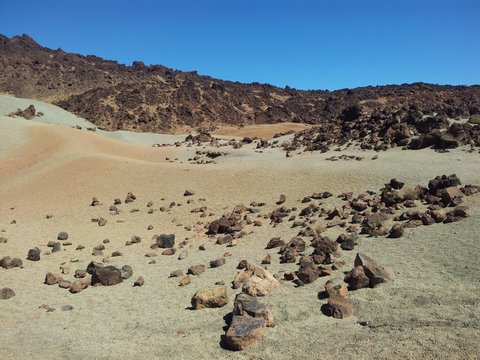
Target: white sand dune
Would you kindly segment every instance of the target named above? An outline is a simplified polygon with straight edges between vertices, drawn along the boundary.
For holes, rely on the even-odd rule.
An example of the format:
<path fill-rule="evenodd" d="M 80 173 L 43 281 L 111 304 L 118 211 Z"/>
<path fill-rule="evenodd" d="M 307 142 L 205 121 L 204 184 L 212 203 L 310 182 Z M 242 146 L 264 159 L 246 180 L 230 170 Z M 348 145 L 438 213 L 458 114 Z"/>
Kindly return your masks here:
<path fill-rule="evenodd" d="M 288 241 L 298 232 L 285 222 L 274 228 L 264 218 L 262 227 L 249 227 L 252 232 L 232 248 L 213 244 L 208 251 L 199 251 L 199 245 L 211 242 L 197 222 L 214 219 L 237 204 L 263 201 L 267 203 L 261 214 L 272 210 L 281 192 L 287 195 L 287 205 L 300 207 L 303 196 L 322 191 L 334 192 L 377 190 L 393 177 L 406 182 L 407 187 L 426 183 L 436 175 L 456 173 L 464 183 L 480 184 L 480 157 L 459 148 L 443 155 L 430 150 L 414 151 L 393 150 L 379 154 L 379 160 L 372 161 L 373 152 L 348 151 L 364 157 L 363 161 L 325 161 L 332 154 L 306 153 L 287 158 L 280 149 L 267 149 L 261 154 L 255 152 L 252 145 L 237 150 L 227 149 L 228 155 L 216 159 L 217 164 L 195 165 L 186 161 L 195 154 L 195 147 L 150 147 L 159 137 L 148 134 L 113 134 L 114 139 L 69 127 L 73 125 L 88 126 L 84 121 L 55 107 L 32 100 L 12 100 L 0 95 L 0 115 L 34 104 L 44 115 L 40 122 L 0 116 L 0 128 L 4 139 L 0 144 L 0 232 L 9 242 L 0 245 L 0 258 L 7 255 L 24 259 L 24 269 L 0 270 L 0 286 L 13 288 L 17 295 L 9 300 L 0 300 L 0 322 L 3 330 L 0 339 L 0 359 L 77 359 L 84 358 L 107 359 L 327 359 L 476 359 L 480 351 L 480 259 L 478 232 L 480 221 L 480 195 L 465 199 L 472 215 L 461 222 L 409 229 L 401 239 L 363 239 L 357 250 L 394 269 L 397 279 L 373 289 L 363 289 L 348 294 L 355 311 L 353 318 L 341 320 L 325 317 L 319 309 L 326 302 L 317 298 L 329 276 L 299 288 L 287 281 L 277 292 L 261 299 L 273 312 L 277 326 L 267 330 L 262 339 L 243 352 L 230 352 L 219 347 L 226 315 L 231 311 L 236 290 L 229 289 L 230 303 L 220 309 L 188 310 L 191 297 L 196 290 L 214 285 L 216 281 L 231 282 L 241 258 L 257 264 L 269 253 L 274 259 L 268 270 L 273 273 L 299 269 L 296 264 L 280 264 L 275 249 L 264 250 L 269 239 L 277 235 Z M 65 278 L 71 280 L 76 269 L 84 269 L 91 260 L 102 260 L 91 255 L 91 249 L 107 238 L 105 256 L 118 249 L 124 256 L 107 259 L 114 265 L 130 264 L 135 272 L 131 279 L 113 287 L 90 287 L 76 295 L 58 287 L 43 285 L 47 271 L 58 272 L 63 263 L 72 271 Z M 178 242 L 189 237 L 189 258 L 180 262 L 176 256 L 157 256 L 155 264 L 148 264 L 152 235 L 161 233 L 175 233 Z M 207 270 L 185 287 L 177 287 L 178 279 L 168 279 L 169 271 L 207 263 L 228 251 L 232 253 L 223 267 Z M 28 249 L 37 246 L 44 252 L 60 231 L 68 231 L 72 243 L 60 252 L 43 256 L 39 263 L 25 260 Z M 129 190 L 138 196 L 134 203 L 120 205 L 120 215 L 108 215 L 108 208 L 118 196 L 123 199 Z M 153 201 L 155 210 L 174 201 L 180 204 L 168 212 L 147 213 L 147 201 Z M 215 215 L 204 219 L 189 210 L 205 204 Z M 348 271 L 353 265 L 355 251 L 342 253 Z M 194 203 L 188 205 L 182 193 L 187 189 L 195 190 Z M 132 288 L 133 281 L 140 275 L 146 279 L 143 288 Z M 130 246 L 124 244 L 133 235 L 141 236 L 143 242 Z M 103 228 L 90 220 L 102 216 L 109 221 Z M 92 196 L 98 197 L 103 206 L 89 207 Z M 334 239 L 341 231 L 333 227 L 326 232 Z M 331 197 L 324 204 L 327 208 L 339 202 Z M 55 309 L 52 313 L 39 308 L 43 303 Z M 343 278 L 343 271 L 336 271 L 332 278 Z M 66 304 L 73 306 L 72 311 L 61 311 Z M 74 250 L 80 243 L 86 247 L 81 251 Z M 171 164 L 165 157 L 180 159 Z M 360 326 L 359 321 L 368 322 L 369 326 Z M 185 225 L 193 225 L 192 231 L 185 229 Z"/>

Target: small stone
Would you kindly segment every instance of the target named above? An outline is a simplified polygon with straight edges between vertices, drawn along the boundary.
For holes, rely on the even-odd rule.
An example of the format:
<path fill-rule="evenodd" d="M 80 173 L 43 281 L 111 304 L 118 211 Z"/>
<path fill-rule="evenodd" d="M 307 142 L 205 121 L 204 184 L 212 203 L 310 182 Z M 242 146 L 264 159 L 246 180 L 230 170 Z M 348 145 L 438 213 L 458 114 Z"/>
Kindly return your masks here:
<path fill-rule="evenodd" d="M 169 248 L 164 250 L 163 250 L 161 254 L 164 255 L 170 256 L 175 254 L 176 253 L 176 249 L 174 248 Z"/>
<path fill-rule="evenodd" d="M 200 290 L 196 292 L 193 296 L 191 300 L 192 307 L 196 310 L 204 308 L 216 308 L 225 306 L 228 302 L 228 298 L 226 286 Z"/>
<path fill-rule="evenodd" d="M 69 237 L 68 233 L 66 232 L 60 232 L 57 237 L 58 240 L 67 240 Z"/>
<path fill-rule="evenodd" d="M 400 238 L 404 233 L 404 227 L 400 224 L 394 224 L 390 230 L 389 235 L 390 238 Z"/>
<path fill-rule="evenodd" d="M 74 277 L 77 278 L 84 278 L 87 274 L 88 273 L 84 270 L 78 269 L 75 272 Z"/>
<path fill-rule="evenodd" d="M 44 282 L 44 284 L 49 285 L 53 285 L 58 284 L 61 279 L 62 281 L 62 277 L 58 274 L 57 274 L 49 272 L 46 275 Z"/>
<path fill-rule="evenodd" d="M 180 253 L 180 254 L 178 258 L 178 260 L 182 260 L 187 258 L 188 256 L 188 251 L 184 250 Z"/>
<path fill-rule="evenodd" d="M 156 237 L 156 244 L 161 248 L 170 248 L 174 247 L 175 243 L 175 235 L 173 234 L 162 234 Z"/>
<path fill-rule="evenodd" d="M 59 281 L 58 284 L 60 288 L 69 289 L 71 287 L 72 283 L 70 281 L 66 280 L 63 280 L 63 279 Z"/>
<path fill-rule="evenodd" d="M 0 290 L 0 299 L 7 300 L 5 299 L 9 299 L 15 296 L 15 292 L 11 289 L 6 287 L 1 289 Z"/>
<path fill-rule="evenodd" d="M 86 285 L 79 280 L 73 282 L 69 290 L 71 294 L 72 293 L 74 294 L 80 292 L 88 286 Z"/>
<path fill-rule="evenodd" d="M 179 283 L 179 286 L 185 286 L 191 283 L 191 279 L 190 276 L 186 276 L 182 278 Z"/>
<path fill-rule="evenodd" d="M 130 278 L 133 274 L 133 270 L 131 266 L 127 265 L 125 265 L 120 269 L 122 279 L 126 280 L 126 279 Z"/>
<path fill-rule="evenodd" d="M 214 260 L 210 261 L 210 267 L 214 268 L 224 265 L 226 261 L 225 262 L 225 258 L 221 257 L 223 258 L 221 258 Z"/>
<path fill-rule="evenodd" d="M 52 247 L 52 253 L 53 253 L 61 251 L 61 243 L 59 242 L 55 242 Z"/>
<path fill-rule="evenodd" d="M 191 190 L 186 190 L 183 195 L 186 196 L 191 196 L 195 195 L 195 192 Z"/>
<path fill-rule="evenodd" d="M 203 265 L 199 264 L 201 265 L 196 265 L 189 268 L 187 272 L 187 274 L 198 275 L 199 275 L 205 271 L 205 265 Z"/>
<path fill-rule="evenodd" d="M 71 305 L 66 304 L 68 305 L 63 305 L 62 307 L 62 311 L 70 311 L 74 309 L 75 308 Z"/>
<path fill-rule="evenodd" d="M 262 260 L 261 264 L 263 264 L 267 265 L 271 264 L 271 256 L 269 253 L 268 256 L 267 254 L 263 260 Z"/>
<path fill-rule="evenodd" d="M 144 285 L 144 278 L 141 276 L 140 275 L 136 281 L 135 281 L 133 286 L 136 287 L 140 287 Z"/>
<path fill-rule="evenodd" d="M 29 250 L 27 256 L 27 260 L 34 261 L 38 261 L 40 260 L 40 256 L 41 250 L 37 247 L 34 248 Z"/>
<path fill-rule="evenodd" d="M 113 251 L 111 255 L 113 257 L 118 257 L 124 255 L 119 251 Z"/>
<path fill-rule="evenodd" d="M 183 274 L 182 270 L 178 269 L 177 270 L 171 271 L 169 277 L 178 277 L 183 276 Z"/>
<path fill-rule="evenodd" d="M 98 219 L 98 226 L 102 227 L 106 225 L 107 224 L 107 220 L 105 218 L 101 217 L 99 218 Z"/>

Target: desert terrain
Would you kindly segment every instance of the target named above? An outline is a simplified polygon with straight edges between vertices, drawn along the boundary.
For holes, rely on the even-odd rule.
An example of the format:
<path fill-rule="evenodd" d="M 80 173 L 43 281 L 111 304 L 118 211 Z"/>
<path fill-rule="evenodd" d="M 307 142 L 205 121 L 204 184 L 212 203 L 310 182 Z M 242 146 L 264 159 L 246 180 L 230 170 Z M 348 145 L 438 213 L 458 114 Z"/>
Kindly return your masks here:
<path fill-rule="evenodd" d="M 4 95 L 0 97 L 0 126 L 3 136 L 0 145 L 0 236 L 7 241 L 0 244 L 0 257 L 21 258 L 23 266 L 0 270 L 0 288 L 11 288 L 16 296 L 0 301 L 0 320 L 3 328 L 0 344 L 0 359 L 154 359 L 298 359 L 476 359 L 480 351 L 480 257 L 479 253 L 480 193 L 464 197 L 461 206 L 468 206 L 468 216 L 459 221 L 407 228 L 400 238 L 360 235 L 353 250 L 338 249 L 337 268 L 307 284 L 285 280 L 283 275 L 299 270 L 298 263 L 281 263 L 277 248 L 265 249 L 268 242 L 276 236 L 288 243 L 304 226 L 292 227 L 292 220 L 272 224 L 270 214 L 281 206 L 298 209 L 290 213 L 299 217 L 299 211 L 309 205 L 301 200 L 315 193 L 330 192 L 334 196 L 309 201 L 329 210 L 346 203 L 337 196 L 350 191 L 355 196 L 369 190 L 378 193 L 392 178 L 405 183 L 405 188 L 426 187 L 435 176 L 456 174 L 463 184 L 480 185 L 480 158 L 477 150 L 465 145 L 441 153 L 432 149 L 404 150 L 398 147 L 384 151 L 363 150 L 356 146 L 321 152 L 291 151 L 288 158 L 282 146 L 257 148 L 258 139 L 239 147 L 183 142 L 186 136 L 87 130 L 93 124 L 53 105 Z M 243 290 L 231 288 L 240 260 L 259 266 L 268 254 L 272 260 L 265 268 L 279 280 L 279 288 L 257 299 L 271 311 L 276 326 L 267 328 L 260 339 L 242 351 L 230 351 L 222 343 L 235 296 Z M 352 269 L 357 253 L 365 254 L 394 271 L 395 280 L 348 292 L 347 296 L 354 314 L 343 319 L 326 316 L 321 309 L 328 301 L 322 295 L 327 280 L 341 279 Z M 63 279 L 74 283 L 76 270 L 85 270 L 91 261 L 119 267 L 130 264 L 134 275 L 113 286 L 89 286 L 77 293 L 44 282 L 48 272 L 60 274 Z M 249 216 L 259 223 L 244 224 L 244 235 L 232 246 L 216 244 L 218 236 L 208 236 L 205 226 L 241 204 L 253 209 Z M 221 145 L 247 136 L 282 142 L 293 140 L 293 133 L 271 139 L 275 133 L 304 130 L 304 124 L 273 124 L 226 128 L 212 133 Z M 197 290 L 214 287 L 224 282 L 228 296 L 227 306 L 192 310 L 191 298 Z M 305 219 L 313 227 L 326 227 L 322 233 L 334 241 L 346 228 L 339 226 L 327 227 L 325 216 L 316 215 Z M 162 255 L 162 249 L 151 248 L 157 234 L 175 234 L 175 255 Z M 180 269 L 185 276 L 189 267 L 200 264 L 207 266 L 201 275 L 190 275 L 191 284 L 179 286 L 180 277 L 170 277 L 170 272 Z M 29 120 L 9 114 L 32 104 L 44 115 Z M 59 251 L 52 252 L 48 241 L 56 242 L 59 232 L 67 232 L 70 245 L 62 244 Z M 211 162 L 192 161 L 198 152 L 223 152 Z M 37 246 L 41 253 L 39 262 L 27 260 L 28 251 Z M 210 261 L 225 258 L 225 265 L 210 268 Z M 129 191 L 137 197 L 133 202 L 124 203 Z M 116 198 L 122 199 L 114 213 L 110 209 Z M 144 280 L 143 286 L 132 286 L 140 275 Z M 141 237 L 141 241 L 126 246 L 133 236 Z M 328 159 L 344 155 L 353 157 L 334 161 Z M 282 205 L 276 205 L 282 193 L 286 199 Z M 179 261 L 179 254 L 185 250 L 189 254 Z M 205 205 L 206 211 L 191 212 Z M 395 216 L 407 210 L 400 206 Z M 98 218 L 107 222 L 99 227 Z M 104 250 L 93 251 L 101 244 Z M 91 206 L 94 196 L 99 202 Z M 189 189 L 194 195 L 184 196 Z M 307 245 L 306 255 L 313 249 Z M 122 256 L 110 256 L 115 251 Z"/>

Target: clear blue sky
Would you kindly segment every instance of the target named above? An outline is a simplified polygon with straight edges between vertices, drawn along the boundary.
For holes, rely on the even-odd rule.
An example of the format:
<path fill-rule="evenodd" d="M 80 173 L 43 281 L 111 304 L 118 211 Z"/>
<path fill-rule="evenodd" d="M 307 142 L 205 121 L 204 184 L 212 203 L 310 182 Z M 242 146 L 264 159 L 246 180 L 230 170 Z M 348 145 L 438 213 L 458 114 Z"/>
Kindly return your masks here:
<path fill-rule="evenodd" d="M 480 84 L 480 0 L 350 0 L 346 1 L 218 0 L 125 1 L 121 0 L 38 0 L 34 1 L 12 0 L 0 0 L 0 33 L 10 36 L 26 33 L 46 47 L 84 54 L 93 54 L 127 64 L 139 59 L 148 64 L 160 64 L 179 70 L 196 70 L 202 74 L 233 81 L 271 83 L 282 87 L 286 85 L 300 89 L 335 89 L 371 85 L 396 84 L 419 81 L 443 84 Z"/>

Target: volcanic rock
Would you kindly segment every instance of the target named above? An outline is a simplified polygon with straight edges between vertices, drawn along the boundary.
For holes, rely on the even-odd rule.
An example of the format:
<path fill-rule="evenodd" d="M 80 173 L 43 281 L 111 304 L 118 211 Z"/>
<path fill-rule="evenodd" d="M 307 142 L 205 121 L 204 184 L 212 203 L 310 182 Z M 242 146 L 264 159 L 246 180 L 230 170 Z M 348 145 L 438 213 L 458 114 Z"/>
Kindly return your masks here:
<path fill-rule="evenodd" d="M 200 290 L 195 293 L 190 301 L 194 310 L 205 308 L 216 308 L 225 306 L 228 302 L 228 298 L 227 291 L 225 286 L 220 286 L 222 287 L 218 287 Z"/>

